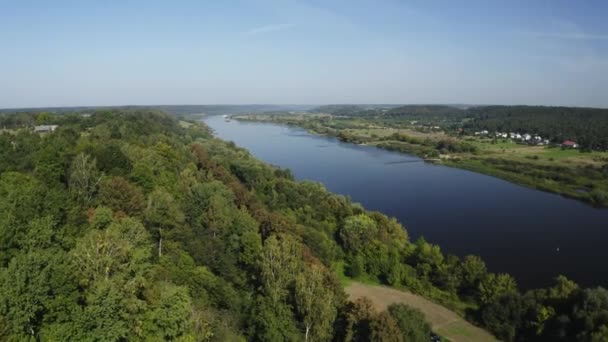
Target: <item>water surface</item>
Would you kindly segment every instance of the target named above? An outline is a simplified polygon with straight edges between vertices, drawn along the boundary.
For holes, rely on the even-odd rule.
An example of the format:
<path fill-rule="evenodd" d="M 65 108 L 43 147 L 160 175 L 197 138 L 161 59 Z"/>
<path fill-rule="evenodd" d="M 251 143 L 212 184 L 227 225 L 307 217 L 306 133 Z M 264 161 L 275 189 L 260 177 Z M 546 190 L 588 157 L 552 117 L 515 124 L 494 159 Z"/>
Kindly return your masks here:
<path fill-rule="evenodd" d="M 312 135 L 299 128 L 262 123 L 226 122 L 220 117 L 210 117 L 205 121 L 223 140 L 230 140 L 252 152 L 259 159 L 291 170 L 296 178 L 322 182 L 330 191 L 350 196 L 354 201 L 362 203 L 367 209 L 376 210 L 397 218 L 405 227 L 413 239 L 422 236 L 430 242 L 440 245 L 443 251 L 461 256 L 472 254 L 481 255 L 492 272 L 507 272 L 514 275 L 522 288 L 550 285 L 555 276 L 561 273 L 585 286 L 608 285 L 608 247 L 608 210 L 593 208 L 583 203 L 556 195 L 522 187 L 496 178 L 463 170 L 425 163 L 416 157 L 371 147 L 343 143 L 334 138 Z"/>

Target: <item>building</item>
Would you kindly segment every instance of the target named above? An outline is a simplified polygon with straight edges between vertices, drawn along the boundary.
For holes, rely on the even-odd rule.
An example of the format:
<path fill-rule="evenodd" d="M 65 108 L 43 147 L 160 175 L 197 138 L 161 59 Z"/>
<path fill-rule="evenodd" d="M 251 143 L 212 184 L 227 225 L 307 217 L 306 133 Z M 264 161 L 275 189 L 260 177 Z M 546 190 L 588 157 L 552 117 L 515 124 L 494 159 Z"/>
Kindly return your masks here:
<path fill-rule="evenodd" d="M 567 148 L 578 148 L 578 144 L 576 142 L 569 140 L 565 140 L 561 145 L 562 147 Z"/>
<path fill-rule="evenodd" d="M 37 133 L 50 133 L 54 131 L 55 131 L 58 126 L 59 125 L 40 125 L 34 127 L 34 132 Z"/>

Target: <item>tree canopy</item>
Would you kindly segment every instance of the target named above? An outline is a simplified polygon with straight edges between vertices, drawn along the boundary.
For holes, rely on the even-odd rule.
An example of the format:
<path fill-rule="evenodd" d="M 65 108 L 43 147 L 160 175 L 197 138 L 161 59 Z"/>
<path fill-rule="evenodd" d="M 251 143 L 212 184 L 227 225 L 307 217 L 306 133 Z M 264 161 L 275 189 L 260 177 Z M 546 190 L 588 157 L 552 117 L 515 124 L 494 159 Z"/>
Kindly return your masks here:
<path fill-rule="evenodd" d="M 0 340 L 44 340 L 303 341 L 429 340 L 430 328 L 421 313 L 400 304 L 378 313 L 368 301 L 348 302 L 338 277 L 342 268 L 352 277 L 408 289 L 452 308 L 470 307 L 470 318 L 506 340 L 602 340 L 608 332 L 608 294 L 603 288 L 585 289 L 560 276 L 554 287 L 519 293 L 513 277 L 490 273 L 481 259 L 470 255 L 463 259 L 443 254 L 439 247 L 422 239 L 410 241 L 404 226 L 380 213 L 367 211 L 344 196 L 332 194 L 316 183 L 295 181 L 289 171 L 266 165 L 233 144 L 216 139 L 202 123 L 179 124 L 177 120 L 154 110 L 104 109 L 83 116 L 78 113 L 4 116 L 5 124 L 12 123 L 15 131 L 0 134 Z M 60 125 L 56 131 L 40 136 L 27 127 L 41 122 Z"/>

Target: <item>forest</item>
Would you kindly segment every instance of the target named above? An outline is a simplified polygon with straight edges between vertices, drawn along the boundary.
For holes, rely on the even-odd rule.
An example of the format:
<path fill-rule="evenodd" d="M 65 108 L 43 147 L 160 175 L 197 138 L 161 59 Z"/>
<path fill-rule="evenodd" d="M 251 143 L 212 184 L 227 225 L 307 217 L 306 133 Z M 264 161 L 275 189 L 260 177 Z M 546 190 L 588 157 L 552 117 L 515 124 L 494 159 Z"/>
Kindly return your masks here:
<path fill-rule="evenodd" d="M 538 134 L 560 144 L 563 140 L 575 140 L 583 149 L 608 151 L 608 109 L 590 108 L 561 107 L 523 106 L 488 106 L 469 109 L 471 120 L 464 124 L 464 130 L 471 131 L 485 129 L 493 132 L 497 131 L 504 132 L 524 132 L 532 134 Z"/>
<path fill-rule="evenodd" d="M 491 273 L 479 257 L 445 255 L 439 247 L 421 238 L 411 242 L 405 228 L 394 219 L 351 202 L 348 198 L 330 193 L 319 183 L 296 181 L 289 171 L 256 161 L 246 150 L 214 137 L 203 123 L 181 121 L 160 111 L 140 109 L 102 109 L 91 112 L 58 114 L 29 112 L 0 116 L 0 340 L 18 341 L 428 341 L 430 332 L 420 313 L 400 303 L 378 313 L 367 300 L 348 301 L 341 280 L 346 277 L 410 290 L 452 309 L 506 341 L 604 341 L 608 339 L 608 291 L 602 287 L 584 288 L 557 274 L 553 287 L 521 292 L 511 275 Z M 31 131 L 34 124 L 58 124 L 57 131 L 41 135 Z"/>

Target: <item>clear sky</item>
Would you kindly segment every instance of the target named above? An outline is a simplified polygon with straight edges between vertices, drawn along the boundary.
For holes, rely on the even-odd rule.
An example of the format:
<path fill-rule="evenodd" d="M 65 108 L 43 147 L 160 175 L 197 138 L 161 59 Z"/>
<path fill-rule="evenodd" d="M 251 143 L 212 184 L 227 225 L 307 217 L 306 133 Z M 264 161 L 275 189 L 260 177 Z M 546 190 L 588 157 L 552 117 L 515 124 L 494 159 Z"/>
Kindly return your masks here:
<path fill-rule="evenodd" d="M 223 104 L 430 103 L 525 104 L 566 105 L 608 107 L 608 1 L 562 0 L 455 1 L 323 0 L 299 1 L 286 0 L 114 1 L 54 1 L 0 0 L 0 107 L 153 104 Z"/>

